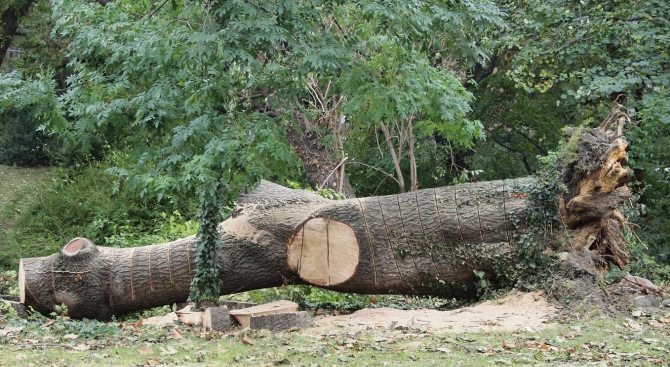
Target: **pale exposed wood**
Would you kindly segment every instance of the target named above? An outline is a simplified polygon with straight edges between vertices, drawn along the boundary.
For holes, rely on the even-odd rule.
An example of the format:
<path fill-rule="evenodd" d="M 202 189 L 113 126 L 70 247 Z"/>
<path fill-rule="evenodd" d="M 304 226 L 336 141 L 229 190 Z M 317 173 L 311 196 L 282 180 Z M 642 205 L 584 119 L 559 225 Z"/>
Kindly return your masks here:
<path fill-rule="evenodd" d="M 26 300 L 25 293 L 26 288 L 25 279 L 25 267 L 23 263 L 23 259 L 20 259 L 18 273 L 18 284 L 20 300 L 19 300 L 21 303 L 25 303 L 25 298 Z"/>
<path fill-rule="evenodd" d="M 85 247 L 87 240 L 86 240 L 82 238 L 76 238 L 72 240 L 63 248 L 63 253 L 71 255 L 75 254 L 84 247 Z"/>
<path fill-rule="evenodd" d="M 302 311 L 303 312 L 281 313 L 258 315 L 251 316 L 250 327 L 252 329 L 265 329 L 273 332 L 277 332 L 294 329 L 311 327 L 314 323 L 313 317 L 309 313 Z"/>
<path fill-rule="evenodd" d="M 243 328 L 249 327 L 251 322 L 251 317 L 254 316 L 279 313 L 297 312 L 299 305 L 293 302 L 284 300 L 274 302 L 261 305 L 238 310 L 230 310 L 229 314 L 235 318 Z"/>
<path fill-rule="evenodd" d="M 194 303 L 189 303 L 189 305 L 184 308 L 175 312 L 178 317 L 178 320 L 184 324 L 191 325 L 198 325 L 202 324 L 203 312 L 191 311 L 194 306 Z"/>
<path fill-rule="evenodd" d="M 310 219 L 300 227 L 288 244 L 287 257 L 289 267 L 297 271 L 301 278 L 313 284 L 325 286 L 337 285 L 351 278 L 359 262 L 359 246 L 353 229 L 348 224 L 326 218 L 319 217 Z"/>
<path fill-rule="evenodd" d="M 249 302 L 229 301 L 224 301 L 223 304 L 225 306 L 230 310 L 237 310 L 251 307 L 259 305 L 256 303 Z"/>
<path fill-rule="evenodd" d="M 604 160 L 601 168 L 592 173 L 583 181 L 579 184 L 579 194 L 568 202 L 566 206 L 569 209 L 578 212 L 587 211 L 604 207 L 597 202 L 593 202 L 594 199 L 608 195 L 619 188 L 620 190 L 626 188 L 621 186 L 621 182 L 625 180 L 629 172 L 629 168 L 621 165 L 627 161 L 626 149 L 627 143 L 621 138 L 617 138 L 612 144 L 612 146 Z"/>
<path fill-rule="evenodd" d="M 170 325 L 173 325 L 178 319 L 176 312 L 172 312 L 162 316 L 153 316 L 148 318 L 143 321 L 143 325 L 153 325 L 159 327 Z"/>
<path fill-rule="evenodd" d="M 203 315 L 202 322 L 203 327 L 207 330 L 211 330 L 223 332 L 228 332 L 231 328 L 228 308 L 225 306 L 221 307 L 210 307 L 205 310 Z"/>

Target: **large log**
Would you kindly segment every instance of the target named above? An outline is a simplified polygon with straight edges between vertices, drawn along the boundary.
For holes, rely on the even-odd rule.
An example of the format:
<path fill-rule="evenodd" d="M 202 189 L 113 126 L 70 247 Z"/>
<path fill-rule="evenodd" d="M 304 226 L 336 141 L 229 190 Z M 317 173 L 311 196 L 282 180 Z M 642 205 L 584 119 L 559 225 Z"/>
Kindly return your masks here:
<path fill-rule="evenodd" d="M 479 279 L 474 270 L 494 276 L 494 267 L 502 263 L 513 268 L 514 236 L 525 229 L 527 199 L 536 179 L 524 178 L 429 189 L 397 195 L 333 201 L 305 191 L 288 189 L 266 181 L 249 194 L 241 195 L 233 215 L 219 226 L 223 244 L 219 256 L 222 294 L 290 284 L 306 283 L 343 292 L 369 293 L 438 294 L 457 297 L 473 293 Z M 43 313 L 52 312 L 58 304 L 65 303 L 72 317 L 105 319 L 131 311 L 186 301 L 193 276 L 196 238 L 192 236 L 169 243 L 133 248 L 112 248 L 97 246 L 83 238 L 74 239 L 59 252 L 48 257 L 20 259 L 19 274 L 21 302 Z M 616 208 L 631 195 L 624 183 L 628 172 L 624 166 L 626 141 L 604 128 L 581 132 L 578 159 L 568 165 L 564 179 L 570 191 L 558 199 L 561 217 L 574 239 L 565 245 L 575 250 L 586 249 L 597 251 L 611 261 L 625 264 L 627 257 L 619 230 L 623 220 Z"/>

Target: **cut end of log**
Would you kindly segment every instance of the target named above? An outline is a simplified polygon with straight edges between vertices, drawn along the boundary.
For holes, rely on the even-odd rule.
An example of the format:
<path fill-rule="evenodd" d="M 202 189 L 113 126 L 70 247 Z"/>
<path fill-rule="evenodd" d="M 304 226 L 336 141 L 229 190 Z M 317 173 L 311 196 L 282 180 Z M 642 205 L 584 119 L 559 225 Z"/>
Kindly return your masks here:
<path fill-rule="evenodd" d="M 302 279 L 317 286 L 331 286 L 340 284 L 351 278 L 354 274 L 359 262 L 359 244 L 352 227 L 344 223 L 324 217 L 311 218 L 300 226 L 288 242 L 287 259 L 289 268 L 297 272 Z"/>
<path fill-rule="evenodd" d="M 19 290 L 20 300 L 21 303 L 25 303 L 25 268 L 23 263 L 23 259 L 21 259 L 19 263 L 18 280 L 18 286 Z"/>
<path fill-rule="evenodd" d="M 62 251 L 64 255 L 73 256 L 77 254 L 80 250 L 84 248 L 88 245 L 89 241 L 83 238 L 76 238 L 72 240 L 66 245 L 65 246 Z"/>

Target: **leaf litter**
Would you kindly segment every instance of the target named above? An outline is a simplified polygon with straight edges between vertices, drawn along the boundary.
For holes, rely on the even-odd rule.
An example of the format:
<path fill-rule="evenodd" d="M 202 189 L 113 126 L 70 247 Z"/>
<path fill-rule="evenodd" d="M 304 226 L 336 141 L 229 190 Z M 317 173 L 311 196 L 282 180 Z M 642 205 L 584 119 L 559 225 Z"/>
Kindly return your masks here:
<path fill-rule="evenodd" d="M 29 320 L 10 320 L 0 325 L 0 351 L 12 352 L 14 357 L 7 363 L 26 363 L 17 359 L 62 348 L 85 359 L 84 364 L 117 364 L 115 355 L 110 348 L 130 348 L 142 360 L 141 365 L 174 365 L 211 362 L 225 357 L 231 364 L 244 363 L 264 366 L 279 365 L 315 365 L 324 366 L 352 364 L 362 355 L 391 356 L 388 364 L 392 366 L 395 358 L 405 358 L 403 364 L 421 364 L 432 358 L 459 358 L 464 355 L 475 361 L 486 360 L 486 364 L 505 365 L 521 363 L 539 364 L 562 364 L 566 363 L 620 365 L 667 365 L 670 335 L 670 313 L 635 312 L 617 321 L 608 320 L 607 330 L 600 330 L 599 319 L 577 312 L 570 316 L 551 314 L 551 308 L 540 294 L 515 294 L 496 301 L 489 301 L 460 310 L 442 311 L 441 319 L 434 319 L 440 310 L 387 311 L 383 309 L 362 310 L 350 315 L 331 316 L 323 315 L 317 317 L 316 327 L 289 333 L 273 333 L 263 330 L 235 330 L 229 333 L 206 332 L 197 326 L 185 325 L 178 321 L 158 327 L 143 320 L 103 323 L 89 320 L 77 321 L 62 317 L 51 319 L 39 317 Z M 462 318 L 462 322 L 452 323 L 450 318 Z M 302 359 L 317 361 L 308 363 L 297 362 Z M 594 334 L 603 340 L 591 339 Z M 544 312 L 532 314 L 538 308 Z M 213 351 L 208 345 L 218 345 Z M 473 321 L 478 316 L 480 323 Z"/>

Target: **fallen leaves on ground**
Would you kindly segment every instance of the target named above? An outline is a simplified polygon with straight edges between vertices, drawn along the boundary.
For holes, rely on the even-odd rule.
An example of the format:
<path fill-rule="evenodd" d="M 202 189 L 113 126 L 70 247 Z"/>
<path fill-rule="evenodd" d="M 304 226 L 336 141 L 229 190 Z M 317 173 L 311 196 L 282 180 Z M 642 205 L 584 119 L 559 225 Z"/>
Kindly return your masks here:
<path fill-rule="evenodd" d="M 149 346 L 145 346 L 137 349 L 138 352 L 142 355 L 149 355 L 153 354 L 153 349 Z"/>

